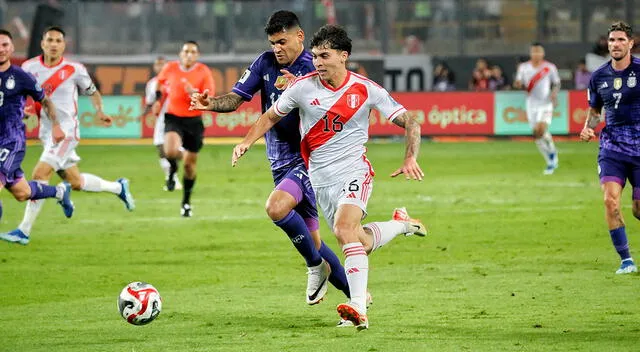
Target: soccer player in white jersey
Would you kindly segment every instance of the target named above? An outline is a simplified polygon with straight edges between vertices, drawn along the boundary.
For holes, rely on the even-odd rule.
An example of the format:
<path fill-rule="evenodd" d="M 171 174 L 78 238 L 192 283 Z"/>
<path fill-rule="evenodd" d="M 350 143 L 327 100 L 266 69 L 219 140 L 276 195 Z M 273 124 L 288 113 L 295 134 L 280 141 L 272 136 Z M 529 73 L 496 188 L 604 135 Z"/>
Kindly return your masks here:
<path fill-rule="evenodd" d="M 543 46 L 539 43 L 533 43 L 530 47 L 530 60 L 519 65 L 518 68 L 514 85 L 517 90 L 523 88 L 527 91 L 526 106 L 526 112 L 529 123 L 532 129 L 536 144 L 546 163 L 546 167 L 543 173 L 546 175 L 552 175 L 558 166 L 558 153 L 548 128 L 552 122 L 553 110 L 557 103 L 557 96 L 560 89 L 560 79 L 556 66 L 551 62 L 544 60 L 545 52 Z"/>
<path fill-rule="evenodd" d="M 54 172 L 71 184 L 72 189 L 93 192 L 106 192 L 114 194 L 124 202 L 126 208 L 131 211 L 135 208 L 134 201 L 130 193 L 128 179 L 121 178 L 114 182 L 104 180 L 96 175 L 80 172 L 77 165 L 80 159 L 75 150 L 79 140 L 77 105 L 78 93 L 89 95 L 97 117 L 108 126 L 113 119 L 103 112 L 102 98 L 92 81 L 86 69 L 82 64 L 65 59 L 63 55 L 65 48 L 65 33 L 61 27 L 49 27 L 44 31 L 41 43 L 42 55 L 23 62 L 22 68 L 34 76 L 47 95 L 55 104 L 58 119 L 66 137 L 61 143 L 54 143 L 52 139 L 52 126 L 44 111 L 36 107 L 36 113 L 42 116 L 40 120 L 40 138 L 44 146 L 44 150 L 32 174 L 33 180 L 47 185 Z M 17 228 L 7 233 L 0 234 L 0 239 L 27 245 L 32 227 L 42 207 L 44 200 L 28 202 L 22 223 Z"/>
<path fill-rule="evenodd" d="M 319 204 L 330 227 L 335 234 L 346 258 L 344 264 L 351 295 L 350 301 L 337 306 L 341 319 L 350 320 L 359 330 L 368 328 L 366 297 L 368 274 L 368 254 L 384 245 L 400 234 L 426 236 L 426 228 L 419 221 L 403 216 L 396 220 L 370 223 L 362 226 L 361 221 L 366 215 L 366 208 L 373 186 L 373 170 L 365 154 L 365 144 L 368 139 L 369 117 L 370 110 L 375 108 L 395 124 L 406 129 L 406 152 L 403 165 L 393 173 L 392 178 L 403 173 L 407 179 L 422 180 L 424 174 L 417 162 L 421 136 L 420 125 L 408 115 L 406 109 L 395 101 L 386 90 L 374 82 L 346 69 L 346 63 L 351 52 L 351 40 L 341 26 L 327 25 L 316 32 L 311 42 L 313 61 L 316 71 L 296 79 L 282 94 L 275 104 L 264 113 L 252 127 L 243 141 L 234 148 L 232 162 L 234 166 L 251 145 L 293 109 L 298 108 L 300 117 L 301 153 L 308 166 L 310 179 Z"/>
<path fill-rule="evenodd" d="M 160 165 L 165 175 L 165 184 L 170 172 L 170 164 L 164 152 L 164 115 L 166 111 L 167 105 L 166 97 L 157 97 L 158 87 L 157 76 L 166 63 L 166 59 L 162 56 L 158 56 L 154 62 L 153 69 L 155 76 L 148 81 L 145 87 L 145 99 L 146 109 L 142 116 L 147 116 L 151 111 L 156 117 L 153 138 L 153 143 L 158 152 Z M 175 189 L 182 190 L 182 185 L 177 174 L 174 174 Z M 161 100 L 160 111 L 153 111 L 154 104 L 157 100 Z M 163 189 L 168 190 L 165 185 Z"/>

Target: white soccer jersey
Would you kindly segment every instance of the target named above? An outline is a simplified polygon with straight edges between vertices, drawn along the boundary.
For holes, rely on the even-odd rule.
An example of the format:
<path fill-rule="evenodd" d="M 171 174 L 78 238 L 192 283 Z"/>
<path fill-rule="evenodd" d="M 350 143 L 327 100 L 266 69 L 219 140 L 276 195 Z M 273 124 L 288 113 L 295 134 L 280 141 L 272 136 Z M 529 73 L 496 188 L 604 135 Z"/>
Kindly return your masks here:
<path fill-rule="evenodd" d="M 157 76 L 152 77 L 147 83 L 145 87 L 145 105 L 149 105 L 153 104 L 156 100 L 156 92 L 158 89 L 158 85 Z M 162 108 L 161 106 L 160 116 L 164 116 L 166 110 L 167 104 L 168 99 L 162 99 Z"/>
<path fill-rule="evenodd" d="M 26 61 L 22 64 L 22 68 L 33 75 L 44 90 L 46 94 L 52 101 L 56 107 L 57 117 L 63 130 L 68 138 L 79 139 L 78 116 L 77 102 L 79 92 L 84 95 L 91 95 L 97 90 L 86 69 L 82 64 L 68 60 L 64 58 L 55 66 L 49 66 L 44 63 L 42 55 Z M 44 141 L 51 141 L 51 123 L 43 110 L 40 122 L 40 139 Z"/>
<path fill-rule="evenodd" d="M 284 116 L 294 109 L 299 107 L 301 142 L 301 153 L 308 165 L 312 183 L 315 188 L 341 182 L 341 177 L 366 162 L 364 144 L 368 141 L 369 115 L 371 109 L 376 109 L 390 121 L 407 110 L 395 101 L 386 90 L 374 82 L 360 75 L 349 71 L 343 86 L 335 89 L 321 80 L 317 72 L 310 73 L 297 79 L 291 86 L 286 89 L 274 105 L 274 112 L 280 116 Z"/>
<path fill-rule="evenodd" d="M 516 76 L 516 80 L 522 82 L 523 85 L 528 93 L 527 98 L 529 102 L 535 105 L 540 104 L 540 105 L 550 103 L 551 83 L 560 85 L 560 78 L 556 66 L 548 61 L 542 61 L 542 63 L 535 68 L 532 64 L 530 60 L 519 65 Z"/>

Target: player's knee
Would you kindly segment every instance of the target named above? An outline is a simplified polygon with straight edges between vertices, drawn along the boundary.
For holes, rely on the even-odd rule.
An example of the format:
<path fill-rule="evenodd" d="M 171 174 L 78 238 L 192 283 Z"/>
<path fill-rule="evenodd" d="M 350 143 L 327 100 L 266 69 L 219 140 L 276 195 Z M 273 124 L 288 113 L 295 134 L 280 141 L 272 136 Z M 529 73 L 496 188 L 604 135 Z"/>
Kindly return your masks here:
<path fill-rule="evenodd" d="M 269 198 L 265 205 L 265 209 L 268 215 L 273 221 L 277 221 L 282 219 L 287 216 L 292 209 L 285 204 L 275 199 Z"/>
<path fill-rule="evenodd" d="M 534 137 L 535 139 L 539 139 L 543 137 L 544 133 L 543 129 L 539 128 L 535 128 L 533 132 Z"/>
<path fill-rule="evenodd" d="M 610 212 L 616 211 L 619 207 L 619 202 L 620 204 L 618 197 L 615 196 L 611 194 L 605 193 L 604 203 L 607 211 Z"/>
<path fill-rule="evenodd" d="M 14 189 L 12 190 L 12 194 L 17 201 L 22 202 L 29 200 L 31 195 L 30 194 L 30 188 L 26 187 L 28 188 L 22 189 Z"/>
<path fill-rule="evenodd" d="M 69 182 L 71 186 L 72 190 L 77 191 L 83 190 L 82 189 L 82 182 L 79 180 L 70 180 Z"/>
<path fill-rule="evenodd" d="M 342 243 L 348 243 L 352 241 L 356 238 L 357 240 L 357 227 L 354 227 L 353 224 L 342 222 L 336 222 L 333 227 L 333 231 L 338 239 Z"/>
<path fill-rule="evenodd" d="M 186 162 L 184 164 L 184 171 L 187 176 L 191 177 L 195 176 L 196 172 L 196 163 Z"/>

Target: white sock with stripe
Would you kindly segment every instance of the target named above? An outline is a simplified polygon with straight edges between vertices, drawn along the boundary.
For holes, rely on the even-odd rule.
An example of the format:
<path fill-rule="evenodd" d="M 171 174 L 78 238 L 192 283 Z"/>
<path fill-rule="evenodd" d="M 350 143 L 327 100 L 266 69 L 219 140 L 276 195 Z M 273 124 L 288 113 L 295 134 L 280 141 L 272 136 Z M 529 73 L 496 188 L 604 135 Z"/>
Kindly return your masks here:
<path fill-rule="evenodd" d="M 31 200 L 27 201 L 24 215 L 22 221 L 18 227 L 24 234 L 29 235 L 31 231 L 33 225 L 38 215 L 41 210 L 44 203 L 45 199 L 41 199 L 37 200 Z M 42 181 L 36 180 L 36 182 L 47 185 L 49 183 L 46 181 Z"/>
<path fill-rule="evenodd" d="M 392 220 L 384 222 L 374 222 L 363 225 L 364 227 L 369 229 L 372 232 L 373 238 L 372 252 L 380 248 L 391 241 L 398 235 L 408 233 L 410 229 L 407 229 L 407 223 L 395 220 Z"/>
<path fill-rule="evenodd" d="M 122 185 L 117 182 L 107 181 L 95 175 L 86 173 L 82 173 L 81 176 L 83 178 L 82 185 L 82 190 L 89 192 L 108 192 L 116 194 L 120 194 L 122 190 Z"/>
<path fill-rule="evenodd" d="M 366 314 L 367 309 L 366 308 L 367 284 L 368 278 L 368 257 L 363 246 L 360 242 L 346 243 L 342 248 L 342 249 L 345 256 L 344 267 L 350 290 L 350 302 L 356 306 L 359 312 Z"/>
<path fill-rule="evenodd" d="M 169 161 L 165 158 L 160 158 L 159 161 L 159 163 L 165 175 L 165 178 L 168 178 L 170 171 L 170 165 Z"/>

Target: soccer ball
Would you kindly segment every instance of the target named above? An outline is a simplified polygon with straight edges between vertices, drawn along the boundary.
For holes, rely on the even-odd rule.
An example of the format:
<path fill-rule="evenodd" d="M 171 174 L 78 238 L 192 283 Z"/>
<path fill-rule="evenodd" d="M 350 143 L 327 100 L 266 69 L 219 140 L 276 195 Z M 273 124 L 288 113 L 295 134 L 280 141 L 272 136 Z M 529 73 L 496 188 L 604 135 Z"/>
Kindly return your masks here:
<path fill-rule="evenodd" d="M 132 282 L 123 288 L 118 298 L 118 308 L 121 315 L 126 321 L 134 325 L 145 325 L 153 321 L 160 313 L 162 306 L 162 300 L 157 289 L 150 284 L 143 282 Z"/>

